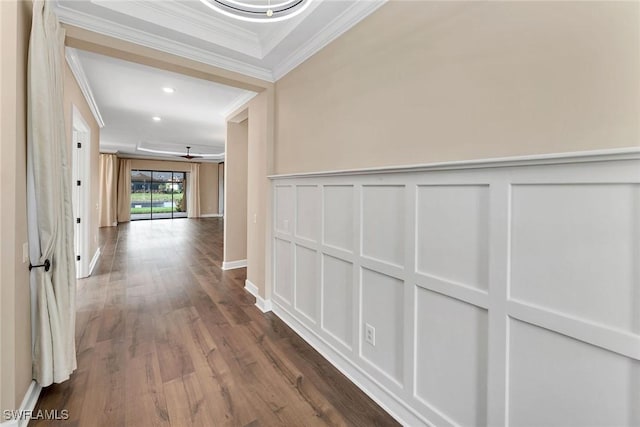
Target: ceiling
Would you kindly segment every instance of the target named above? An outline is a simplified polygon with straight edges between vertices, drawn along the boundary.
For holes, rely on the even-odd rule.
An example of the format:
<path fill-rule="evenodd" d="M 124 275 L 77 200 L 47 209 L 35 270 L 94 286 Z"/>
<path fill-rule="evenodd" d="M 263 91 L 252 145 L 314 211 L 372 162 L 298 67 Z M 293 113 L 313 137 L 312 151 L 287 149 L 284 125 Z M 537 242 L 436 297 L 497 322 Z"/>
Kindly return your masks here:
<path fill-rule="evenodd" d="M 287 21 L 264 23 L 244 22 L 218 14 L 197 0 L 56 0 L 56 12 L 61 22 L 195 60 L 268 81 L 276 81 L 327 44 L 339 36 L 381 6 L 387 0 L 312 0 L 308 8 L 301 14 Z"/>
<path fill-rule="evenodd" d="M 67 48 L 76 76 L 78 71 L 76 67 L 80 67 L 90 91 L 96 113 L 100 116 L 105 126 L 101 129 L 100 144 L 101 150 L 121 153 L 154 156 L 172 155 L 186 152 L 186 146 L 192 146 L 192 152 L 209 155 L 206 159 L 217 160 L 223 159 L 226 130 L 226 115 L 252 98 L 255 93 L 110 57 L 88 52 Z M 163 88 L 175 89 L 173 93 L 165 93 Z M 154 121 L 152 117 L 159 117 L 161 121 Z"/>
<path fill-rule="evenodd" d="M 250 76 L 273 82 L 277 80 L 381 6 L 387 0 L 313 0 L 303 13 L 287 21 L 260 23 L 244 22 L 218 14 L 197 0 L 57 0 L 55 10 L 61 22 Z M 138 155 L 164 155 L 143 150 L 183 152 L 188 144 L 197 153 L 223 155 L 226 115 L 245 103 L 254 93 L 96 54 L 67 48 L 67 59 L 99 123 L 104 125 L 101 131 L 101 150 Z M 174 87 L 175 94 L 163 93 L 162 87 Z M 162 121 L 154 122 L 153 116 L 161 117 Z"/>

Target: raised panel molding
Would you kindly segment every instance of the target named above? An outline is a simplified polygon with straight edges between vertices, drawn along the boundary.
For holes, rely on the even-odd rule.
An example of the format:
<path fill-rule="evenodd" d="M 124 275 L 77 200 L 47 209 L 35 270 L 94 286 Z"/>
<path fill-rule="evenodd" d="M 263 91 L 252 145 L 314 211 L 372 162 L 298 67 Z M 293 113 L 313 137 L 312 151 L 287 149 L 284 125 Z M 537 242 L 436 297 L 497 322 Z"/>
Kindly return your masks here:
<path fill-rule="evenodd" d="M 351 237 L 354 233 L 354 185 L 348 185 L 338 186 L 332 185 L 324 185 L 324 208 L 323 213 L 324 233 L 323 240 L 324 244 L 338 248 L 349 252 L 353 251 L 353 240 Z"/>
<path fill-rule="evenodd" d="M 640 261 L 640 184 L 620 184 L 588 183 L 579 184 L 547 183 L 543 185 L 513 185 L 512 190 L 512 230 L 511 295 L 515 299 L 640 335 L 640 302 L 638 298 L 638 265 Z M 579 293 L 582 298 L 574 298 Z"/>
<path fill-rule="evenodd" d="M 276 238 L 274 255 L 276 267 L 274 270 L 275 274 L 274 283 L 274 293 L 276 298 L 280 298 L 285 302 L 290 305 L 293 300 L 293 267 L 294 263 L 292 243 Z"/>
<path fill-rule="evenodd" d="M 294 296 L 296 310 L 311 322 L 316 324 L 319 299 L 318 297 L 320 289 L 319 285 L 320 275 L 318 264 L 317 252 L 300 245 L 296 245 L 295 268 L 295 298 Z"/>
<path fill-rule="evenodd" d="M 423 404 L 434 408 L 449 417 L 455 424 L 473 426 L 487 426 L 487 406 L 486 395 L 487 383 L 488 323 L 486 310 L 428 290 L 418 288 L 415 308 L 416 330 L 415 395 Z"/>
<path fill-rule="evenodd" d="M 278 186 L 275 190 L 275 231 L 286 234 L 291 234 L 294 229 L 294 210 L 295 204 L 293 194 L 294 188 L 291 186 Z"/>
<path fill-rule="evenodd" d="M 404 352 L 403 333 L 403 308 L 404 304 L 403 281 L 368 269 L 363 269 L 361 281 L 361 309 L 362 315 L 360 337 L 360 353 L 362 358 L 381 373 L 401 386 L 403 379 L 403 356 Z M 367 325 L 375 328 L 375 345 L 370 343 L 365 338 Z"/>
<path fill-rule="evenodd" d="M 416 235 L 417 261 L 417 270 L 426 276 L 486 291 L 488 290 L 488 273 L 489 185 L 450 185 L 446 186 L 435 185 L 431 186 L 419 186 L 417 198 L 417 231 Z"/>
<path fill-rule="evenodd" d="M 640 408 L 638 401 L 640 390 L 640 362 L 581 342 L 542 328 L 515 320 L 511 322 L 509 399 L 510 403 L 509 421 L 511 425 L 580 426 L 592 425 L 631 426 L 640 425 Z"/>
<path fill-rule="evenodd" d="M 400 422 L 410 425 L 585 425 L 595 420 L 601 425 L 640 425 L 640 359 L 640 278 L 637 261 L 640 253 L 640 149 L 475 162 L 272 177 L 274 186 L 274 311 Z M 304 235 L 322 236 L 316 241 L 295 234 L 298 224 L 291 224 L 287 233 L 282 226 L 283 217 L 301 218 L 293 212 L 308 203 L 308 188 L 317 188 L 320 218 L 303 224 Z M 319 306 L 315 323 L 297 309 L 305 304 L 304 299 L 320 298 Z M 305 273 L 294 303 L 289 273 L 295 264 Z M 365 341 L 366 323 L 376 328 L 375 346 Z M 292 248 L 296 248 L 306 260 L 297 260 Z M 320 288 L 317 294 L 309 285 Z"/>
<path fill-rule="evenodd" d="M 296 226 L 296 235 L 314 242 L 318 241 L 320 237 L 321 205 L 320 195 L 320 190 L 318 186 L 297 186 Z"/>
<path fill-rule="evenodd" d="M 362 200 L 361 221 L 362 227 L 361 246 L 363 255 L 372 259 L 396 266 L 402 266 L 404 258 L 405 194 L 405 187 L 396 185 L 367 185 L 362 188 Z"/>
<path fill-rule="evenodd" d="M 329 255 L 323 255 L 322 290 L 321 302 L 322 310 L 322 329 L 331 336 L 337 340 L 349 350 L 352 350 L 353 340 L 352 326 L 354 317 L 353 286 L 353 264 Z"/>

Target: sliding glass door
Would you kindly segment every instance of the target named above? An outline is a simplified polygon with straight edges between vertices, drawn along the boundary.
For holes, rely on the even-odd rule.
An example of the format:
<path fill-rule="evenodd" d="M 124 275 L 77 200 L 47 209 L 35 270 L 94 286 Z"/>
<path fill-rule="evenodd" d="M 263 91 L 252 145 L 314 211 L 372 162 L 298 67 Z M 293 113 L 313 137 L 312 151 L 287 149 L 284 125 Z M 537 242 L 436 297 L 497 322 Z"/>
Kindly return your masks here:
<path fill-rule="evenodd" d="M 131 170 L 131 220 L 187 218 L 185 193 L 186 187 L 186 172 Z"/>
<path fill-rule="evenodd" d="M 151 219 L 151 171 L 131 170 L 131 208 L 130 212 L 132 220 Z"/>

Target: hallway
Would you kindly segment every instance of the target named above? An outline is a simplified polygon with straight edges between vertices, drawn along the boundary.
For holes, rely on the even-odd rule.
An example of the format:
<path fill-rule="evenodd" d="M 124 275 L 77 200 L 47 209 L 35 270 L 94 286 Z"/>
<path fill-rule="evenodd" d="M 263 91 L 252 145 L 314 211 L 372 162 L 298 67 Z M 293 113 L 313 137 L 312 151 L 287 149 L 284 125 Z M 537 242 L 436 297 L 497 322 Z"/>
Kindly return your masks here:
<path fill-rule="evenodd" d="M 30 426 L 236 426 L 396 425 L 395 421 L 332 366 L 272 313 L 263 314 L 253 305 L 254 300 L 244 289 L 245 269 L 221 271 L 223 231 L 221 218 L 194 220 L 140 221 L 100 230 L 102 255 L 91 277 L 78 283 L 76 337 L 78 368 L 69 381 L 43 390 L 35 410 L 68 410 L 68 421 L 31 421 Z"/>

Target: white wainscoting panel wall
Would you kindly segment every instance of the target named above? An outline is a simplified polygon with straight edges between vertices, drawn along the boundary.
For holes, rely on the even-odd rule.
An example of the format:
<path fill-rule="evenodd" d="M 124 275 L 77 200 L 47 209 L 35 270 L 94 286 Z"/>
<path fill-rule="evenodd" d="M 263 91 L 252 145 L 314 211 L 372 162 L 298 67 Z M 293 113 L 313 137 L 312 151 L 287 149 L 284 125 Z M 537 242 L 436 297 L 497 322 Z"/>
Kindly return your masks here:
<path fill-rule="evenodd" d="M 273 311 L 404 425 L 529 426 L 640 425 L 640 151 L 626 150 L 421 166 L 272 177 L 274 192 L 273 256 Z"/>

